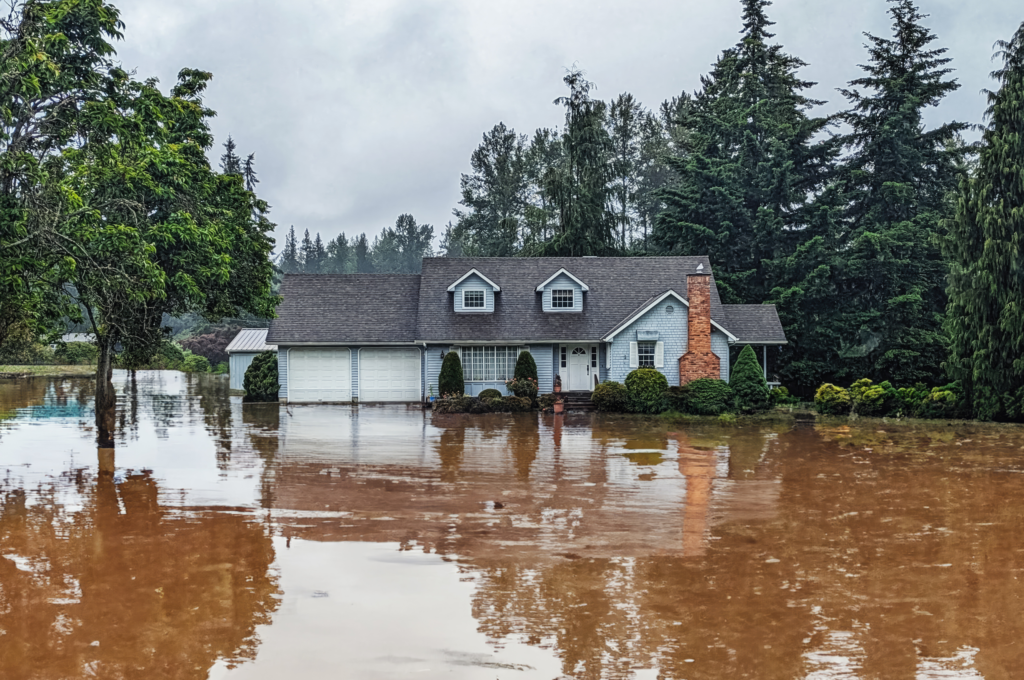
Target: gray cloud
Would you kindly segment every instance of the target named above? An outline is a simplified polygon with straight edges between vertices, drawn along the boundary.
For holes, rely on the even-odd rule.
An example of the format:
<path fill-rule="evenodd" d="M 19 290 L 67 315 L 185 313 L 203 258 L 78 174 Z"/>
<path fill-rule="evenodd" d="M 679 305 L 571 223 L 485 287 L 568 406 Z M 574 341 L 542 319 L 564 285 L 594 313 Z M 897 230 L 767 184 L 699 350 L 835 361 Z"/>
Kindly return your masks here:
<path fill-rule="evenodd" d="M 329 238 L 339 233 L 374 235 L 406 211 L 440 230 L 459 200 L 459 178 L 483 132 L 501 120 L 522 133 L 562 123 L 562 113 L 551 101 L 562 94 L 564 69 L 576 62 L 598 86 L 596 95 L 607 100 L 627 90 L 651 108 L 684 90 L 693 91 L 721 50 L 735 42 L 740 28 L 739 1 L 601 0 L 385 0 L 361 1 L 180 0 L 171 4 L 146 0 L 115 0 L 126 24 L 125 41 L 118 46 L 120 60 L 143 77 L 156 76 L 169 88 L 181 67 L 201 68 L 215 73 L 207 101 L 219 114 L 212 125 L 220 143 L 231 133 L 243 153 L 256 152 L 262 196 L 271 203 L 280 238 L 291 224 Z M 866 61 L 863 32 L 889 34 L 885 0 L 778 0 L 770 10 L 779 42 L 809 64 L 802 75 L 819 83 L 812 95 L 828 101 L 823 111 L 836 111 L 844 105 L 835 88 L 858 76 L 857 64 Z M 955 0 L 920 0 L 941 46 L 949 48 L 961 86 L 930 119 L 933 124 L 950 118 L 981 123 L 993 42 L 1009 37 L 1024 18 L 1017 0 L 997 0 L 968 4 Z"/>

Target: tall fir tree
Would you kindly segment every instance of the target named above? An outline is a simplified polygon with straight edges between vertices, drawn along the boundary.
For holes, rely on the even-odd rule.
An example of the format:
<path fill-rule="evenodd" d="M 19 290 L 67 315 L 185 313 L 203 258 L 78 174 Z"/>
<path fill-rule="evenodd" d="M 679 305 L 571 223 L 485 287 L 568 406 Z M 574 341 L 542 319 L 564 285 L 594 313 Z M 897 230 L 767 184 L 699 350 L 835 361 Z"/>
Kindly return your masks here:
<path fill-rule="evenodd" d="M 336 238 L 329 241 L 326 248 L 326 261 L 323 269 L 324 273 L 335 274 L 343 274 L 350 273 L 350 262 L 352 259 L 352 249 L 345 234 L 341 233 Z"/>
<path fill-rule="evenodd" d="M 362 233 L 356 240 L 353 248 L 354 252 L 355 268 L 356 273 L 372 273 L 375 271 L 373 263 L 371 249 L 366 234 Z"/>
<path fill-rule="evenodd" d="M 225 152 L 221 157 L 220 162 L 222 173 L 226 175 L 241 175 L 243 171 L 241 158 L 236 153 L 236 144 L 230 135 L 224 145 Z"/>
<path fill-rule="evenodd" d="M 255 153 L 250 153 L 246 158 L 242 166 L 242 173 L 245 183 L 246 189 L 251 192 L 255 192 L 256 186 L 259 182 L 255 168 Z"/>
<path fill-rule="evenodd" d="M 306 273 L 315 274 L 324 274 L 327 261 L 327 251 L 319 233 L 317 233 L 312 245 L 312 247 L 304 268 Z"/>
<path fill-rule="evenodd" d="M 613 100 L 608 108 L 607 126 L 611 144 L 612 154 L 611 167 L 612 171 L 611 194 L 614 205 L 618 248 L 625 251 L 629 245 L 638 217 L 635 203 L 639 186 L 642 145 L 641 129 L 648 114 L 630 93 L 623 93 Z"/>
<path fill-rule="evenodd" d="M 280 268 L 283 273 L 290 274 L 300 273 L 301 269 L 301 265 L 299 255 L 298 244 L 293 224 L 286 235 L 284 248 L 281 255 L 280 264 Z"/>
<path fill-rule="evenodd" d="M 1020 418 L 1024 396 L 1024 23 L 1009 42 L 999 42 L 1002 67 L 993 73 L 1000 89 L 989 93 L 988 125 L 983 135 L 976 174 L 961 181 L 955 216 L 950 220 L 943 248 L 951 263 L 947 325 L 951 346 L 946 368 L 951 377 L 962 382 L 976 417 L 981 419 Z"/>
<path fill-rule="evenodd" d="M 433 227 L 429 225 L 418 225 L 412 215 L 404 214 L 398 217 L 394 228 L 385 228 L 375 240 L 372 252 L 374 271 L 381 273 L 421 273 L 422 258 L 432 254 L 431 245 L 433 238 Z"/>
<path fill-rule="evenodd" d="M 308 229 L 306 229 L 299 249 L 299 265 L 301 273 L 317 273 L 314 271 L 308 269 L 315 264 L 314 246 Z"/>
<path fill-rule="evenodd" d="M 768 0 L 743 0 L 743 36 L 737 45 L 724 51 L 691 103 L 683 102 L 689 130 L 678 141 L 680 153 L 667 160 L 677 178 L 662 195 L 666 208 L 657 219 L 652 240 L 657 251 L 666 254 L 708 255 L 714 264 L 718 286 L 726 303 L 762 303 L 776 284 L 770 263 L 792 251 L 805 236 L 813 219 L 811 199 L 824 183 L 837 147 L 835 141 L 820 138 L 830 122 L 825 118 L 808 116 L 808 110 L 819 103 L 802 94 L 813 85 L 796 74 L 806 63 L 770 43 Z"/>
<path fill-rule="evenodd" d="M 556 99 L 555 103 L 565 107 L 565 125 L 561 140 L 561 155 L 555 163 L 546 170 L 543 189 L 558 215 L 558 226 L 553 238 L 540 246 L 539 253 L 546 256 L 564 256 L 609 255 L 615 252 L 615 218 L 610 210 L 611 156 L 611 141 L 604 125 L 606 107 L 603 102 L 590 98 L 590 91 L 593 87 L 580 70 L 573 69 L 563 78 L 570 95 Z"/>
<path fill-rule="evenodd" d="M 959 135 L 968 125 L 952 122 L 927 130 L 923 114 L 960 86 L 951 78 L 945 49 L 932 48 L 937 37 L 921 24 L 924 17 L 911 0 L 889 0 L 893 27 L 891 39 L 867 35 L 870 61 L 861 68 L 866 74 L 841 91 L 853 106 L 838 117 L 851 131 L 840 138 L 848 152 L 830 189 L 836 211 L 828 234 L 819 234 L 777 267 L 791 283 L 776 292 L 789 335 L 796 340 L 784 363 L 784 375 L 809 388 L 823 381 L 852 381 L 864 377 L 907 384 L 941 381 L 946 342 L 942 327 L 946 302 L 945 290 L 947 267 L 939 248 L 940 223 L 950 214 L 949 194 L 957 185 L 965 147 L 959 143 Z"/>

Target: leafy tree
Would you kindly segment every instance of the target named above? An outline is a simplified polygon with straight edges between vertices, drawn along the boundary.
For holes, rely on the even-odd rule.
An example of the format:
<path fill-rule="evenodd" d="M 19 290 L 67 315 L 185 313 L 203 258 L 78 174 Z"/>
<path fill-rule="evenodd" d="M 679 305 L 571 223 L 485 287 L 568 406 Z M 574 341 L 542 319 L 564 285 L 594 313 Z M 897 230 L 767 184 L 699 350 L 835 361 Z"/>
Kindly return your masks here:
<path fill-rule="evenodd" d="M 566 118 L 561 140 L 561 157 L 545 171 L 544 191 L 558 215 L 558 226 L 553 238 L 540 247 L 541 254 L 548 256 L 608 255 L 614 252 L 614 217 L 609 209 L 611 173 L 611 141 L 604 126 L 605 104 L 591 99 L 589 93 L 593 86 L 580 70 L 572 69 L 563 79 L 570 91 L 568 96 L 558 98 L 554 102 L 565 107 Z"/>
<path fill-rule="evenodd" d="M 461 361 L 457 353 L 449 351 L 444 357 L 438 380 L 438 388 L 440 397 L 461 397 L 465 392 L 465 387 L 462 368 Z"/>
<path fill-rule="evenodd" d="M 264 351 L 257 355 L 247 369 L 243 379 L 243 388 L 246 392 L 245 401 L 250 402 L 277 402 L 280 388 L 279 382 L 277 353 L 273 351 Z"/>
<path fill-rule="evenodd" d="M 299 273 L 301 269 L 300 258 L 294 226 L 291 226 L 285 240 L 284 248 L 281 256 L 280 267 L 284 273 Z"/>
<path fill-rule="evenodd" d="M 975 417 L 986 420 L 1004 417 L 1007 404 L 1017 411 L 1012 401 L 1024 385 L 1024 255 L 1024 92 L 1024 23 L 1010 40 L 998 43 L 1003 66 L 993 73 L 1000 89 L 988 93 L 988 124 L 982 139 L 976 176 L 961 180 L 955 215 L 949 222 L 943 249 L 951 263 L 947 328 L 952 343 L 945 370 L 962 385 Z"/>
<path fill-rule="evenodd" d="M 432 254 L 433 227 L 429 225 L 418 225 L 412 215 L 404 214 L 398 217 L 394 228 L 385 228 L 375 240 L 372 253 L 374 271 L 382 273 L 420 273 L 422 265 L 422 258 Z"/>
<path fill-rule="evenodd" d="M 822 186 L 837 149 L 835 141 L 821 138 L 829 122 L 825 119 L 808 117 L 807 110 L 818 103 L 802 93 L 814 84 L 796 76 L 804 61 L 783 52 L 780 45 L 771 45 L 766 0 L 743 0 L 743 28 L 740 43 L 724 51 L 693 100 L 677 103 L 685 113 L 686 135 L 677 140 L 679 152 L 667 160 L 677 179 L 661 195 L 667 206 L 658 218 L 651 241 L 657 251 L 666 254 L 707 254 L 715 265 L 716 280 L 725 302 L 762 303 L 777 283 L 770 263 L 794 251 L 795 245 L 813 231 L 811 199 Z"/>
<path fill-rule="evenodd" d="M 224 144 L 225 151 L 220 160 L 221 169 L 223 174 L 228 175 L 243 175 L 242 160 L 236 153 L 236 144 L 229 134 L 227 141 Z"/>
<path fill-rule="evenodd" d="M 937 106 L 946 95 L 959 87 L 950 75 L 945 49 L 931 49 L 935 36 L 920 23 L 923 18 L 911 0 L 892 0 L 893 38 L 868 37 L 870 62 L 862 67 L 866 74 L 842 91 L 853 107 L 839 116 L 851 131 L 840 139 L 850 151 L 840 167 L 834 190 L 837 201 L 835 228 L 826 235 L 817 235 L 778 267 L 793 284 L 777 291 L 790 335 L 799 340 L 795 352 L 787 361 L 786 376 L 807 387 L 829 380 L 868 376 L 905 382 L 939 382 L 946 341 L 942 328 L 946 298 L 944 290 L 947 269 L 937 238 L 950 207 L 947 196 L 955 188 L 964 154 L 957 136 L 967 125 L 952 122 L 927 130 L 923 119 L 926 108 Z"/>
<path fill-rule="evenodd" d="M 516 254 L 520 243 L 520 232 L 527 204 L 529 185 L 527 166 L 525 137 L 500 123 L 484 135 L 482 144 L 473 152 L 470 162 L 473 174 L 463 174 L 461 179 L 462 205 L 468 210 L 454 212 L 459 228 L 465 232 L 463 251 L 469 250 L 476 256 L 508 257 Z"/>
<path fill-rule="evenodd" d="M 742 350 L 730 373 L 729 385 L 739 407 L 748 412 L 766 410 L 769 405 L 769 391 L 762 369 L 752 346 L 746 345 Z"/>
<path fill-rule="evenodd" d="M 526 233 L 524 235 L 524 248 L 536 250 L 539 244 L 549 240 L 553 235 L 558 219 L 557 211 L 545 191 L 544 179 L 549 169 L 558 164 L 562 156 L 562 147 L 560 137 L 554 129 L 542 128 L 536 131 L 527 149 L 526 156 L 526 173 L 529 184 L 527 202 L 525 210 Z"/>

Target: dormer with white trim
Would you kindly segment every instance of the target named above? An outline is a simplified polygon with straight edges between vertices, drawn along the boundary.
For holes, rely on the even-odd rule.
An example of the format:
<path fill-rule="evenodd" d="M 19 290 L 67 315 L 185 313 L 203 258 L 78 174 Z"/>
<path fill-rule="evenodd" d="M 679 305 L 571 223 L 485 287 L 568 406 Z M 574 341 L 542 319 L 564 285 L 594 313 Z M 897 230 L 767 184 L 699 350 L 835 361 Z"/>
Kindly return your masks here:
<path fill-rule="evenodd" d="M 495 295 L 501 291 L 500 287 L 477 270 L 472 269 L 448 287 L 447 291 L 454 294 L 454 312 L 459 313 L 493 313 L 495 308 Z"/>
<path fill-rule="evenodd" d="M 542 308 L 544 312 L 558 313 L 563 312 L 583 312 L 583 293 L 588 292 L 589 288 L 585 283 L 563 268 L 558 271 L 536 288 L 536 292 L 542 293 Z"/>

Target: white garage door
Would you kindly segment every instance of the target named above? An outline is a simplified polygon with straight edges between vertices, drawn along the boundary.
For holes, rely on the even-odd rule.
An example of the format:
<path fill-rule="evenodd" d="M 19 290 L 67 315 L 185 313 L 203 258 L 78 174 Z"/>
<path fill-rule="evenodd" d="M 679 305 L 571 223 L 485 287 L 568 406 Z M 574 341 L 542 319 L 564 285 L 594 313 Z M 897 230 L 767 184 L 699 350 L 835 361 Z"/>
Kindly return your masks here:
<path fill-rule="evenodd" d="M 289 351 L 288 396 L 290 402 L 342 402 L 351 401 L 352 396 L 351 383 L 352 372 L 351 353 L 349 349 L 325 348 L 294 348 Z"/>
<path fill-rule="evenodd" d="M 418 349 L 374 349 L 364 348 L 359 351 L 360 368 L 359 375 L 360 402 L 418 402 L 421 396 L 420 381 L 420 353 Z"/>

